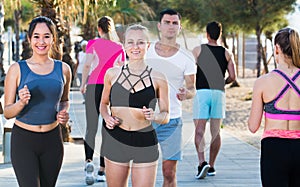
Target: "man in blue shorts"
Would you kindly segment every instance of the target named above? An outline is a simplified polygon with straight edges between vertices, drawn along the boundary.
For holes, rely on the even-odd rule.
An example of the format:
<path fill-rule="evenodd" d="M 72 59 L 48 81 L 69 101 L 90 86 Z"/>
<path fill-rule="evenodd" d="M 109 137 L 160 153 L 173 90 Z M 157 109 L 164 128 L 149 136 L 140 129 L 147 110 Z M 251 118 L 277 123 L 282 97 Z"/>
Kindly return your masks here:
<path fill-rule="evenodd" d="M 161 148 L 163 160 L 163 167 L 162 165 L 164 179 L 163 184 L 164 187 L 175 187 L 177 182 L 176 179 L 176 173 L 177 161 L 181 160 L 182 122 L 181 118 L 182 114 L 181 107 L 181 101 L 192 98 L 195 94 L 195 79 L 196 69 L 195 60 L 191 52 L 188 51 L 182 47 L 177 42 L 177 36 L 181 28 L 181 17 L 179 13 L 171 9 L 165 9 L 160 14 L 160 18 L 157 26 L 161 36 L 160 40 L 152 43 L 149 48 L 146 60 L 148 65 L 149 65 L 154 69 L 163 73 L 167 77 L 169 89 L 170 105 L 170 120 L 168 124 L 161 125 L 153 123 L 153 125 L 156 131 L 159 143 Z"/>
<path fill-rule="evenodd" d="M 214 176 L 216 172 L 214 167 L 216 158 L 221 146 L 220 129 L 222 119 L 225 118 L 225 84 L 228 84 L 234 81 L 236 77 L 234 58 L 232 54 L 225 48 L 221 46 L 217 42 L 221 35 L 222 29 L 222 24 L 214 21 L 207 24 L 206 30 L 208 42 L 207 44 L 203 44 L 194 48 L 193 53 L 197 63 L 196 86 L 196 96 L 194 97 L 193 110 L 193 116 L 195 127 L 195 139 L 194 139 L 199 161 L 198 172 L 195 177 L 198 179 L 202 179 L 207 176 Z M 204 154 L 205 144 L 204 138 L 206 123 L 210 119 L 210 128 L 211 136 L 209 158 L 209 163 L 206 162 Z M 229 76 L 225 79 L 226 70 Z"/>

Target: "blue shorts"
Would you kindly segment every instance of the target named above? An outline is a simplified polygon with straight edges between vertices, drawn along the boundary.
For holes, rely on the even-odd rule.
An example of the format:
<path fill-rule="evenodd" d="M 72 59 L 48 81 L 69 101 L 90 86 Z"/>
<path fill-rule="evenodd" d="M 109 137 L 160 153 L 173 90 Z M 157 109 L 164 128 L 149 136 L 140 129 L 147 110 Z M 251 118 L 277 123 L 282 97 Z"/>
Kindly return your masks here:
<path fill-rule="evenodd" d="M 182 151 L 181 153 L 182 148 L 181 143 L 182 145 L 182 127 L 183 123 L 181 118 L 176 118 L 174 119 L 170 119 L 169 123 L 161 125 L 160 124 L 152 123 L 154 129 L 155 129 L 161 150 L 163 160 L 182 160 Z"/>
<path fill-rule="evenodd" d="M 221 119 L 225 118 L 225 109 L 226 105 L 225 98 L 225 92 L 220 90 L 201 89 L 196 91 L 196 94 L 193 100 L 193 119 L 208 119 L 212 118 L 217 119 Z"/>

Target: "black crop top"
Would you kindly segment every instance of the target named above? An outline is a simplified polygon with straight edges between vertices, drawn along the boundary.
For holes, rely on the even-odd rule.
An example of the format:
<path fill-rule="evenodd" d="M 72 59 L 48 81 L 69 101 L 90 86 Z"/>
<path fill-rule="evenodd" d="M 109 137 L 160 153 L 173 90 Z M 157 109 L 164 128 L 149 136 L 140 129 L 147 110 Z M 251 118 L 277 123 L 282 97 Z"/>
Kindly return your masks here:
<path fill-rule="evenodd" d="M 123 107 L 143 108 L 143 106 L 150 108 L 154 110 L 157 102 L 157 99 L 155 91 L 152 80 L 150 76 L 152 69 L 147 67 L 140 75 L 132 74 L 128 68 L 128 65 L 124 65 L 120 74 L 115 83 L 112 85 L 110 93 L 110 107 Z M 136 91 L 135 87 L 142 82 L 144 88 L 140 90 Z M 148 87 L 144 81 L 150 80 L 150 84 Z M 127 85 L 130 88 L 126 88 Z"/>

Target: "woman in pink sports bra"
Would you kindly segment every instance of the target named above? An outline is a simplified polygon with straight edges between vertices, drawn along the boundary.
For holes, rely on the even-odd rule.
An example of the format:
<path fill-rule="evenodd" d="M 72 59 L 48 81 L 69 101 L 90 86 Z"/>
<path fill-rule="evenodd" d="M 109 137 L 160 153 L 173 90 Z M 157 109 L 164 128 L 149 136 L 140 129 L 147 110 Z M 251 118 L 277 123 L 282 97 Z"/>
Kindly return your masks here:
<path fill-rule="evenodd" d="M 277 69 L 257 79 L 254 84 L 251 110 L 248 122 L 249 129 L 253 134 L 259 129 L 263 115 L 265 120 L 263 136 L 261 142 L 261 178 L 263 187 L 300 187 L 300 98 L 300 39 L 297 31 L 290 28 L 283 28 L 276 34 L 274 42 L 275 59 L 278 65 Z"/>
<path fill-rule="evenodd" d="M 86 114 L 86 130 L 84 142 L 85 158 L 86 163 L 85 168 L 86 175 L 85 180 L 87 185 L 91 185 L 95 182 L 94 175 L 94 171 L 93 158 L 95 146 L 95 139 L 98 128 L 99 111 L 99 107 L 103 88 L 104 76 L 108 68 L 110 68 L 121 63 L 125 61 L 125 53 L 123 49 L 122 44 L 118 42 L 118 38 L 115 29 L 113 19 L 107 16 L 102 16 L 98 21 L 98 31 L 100 38 L 88 41 L 86 48 L 86 61 L 82 71 L 82 84 L 80 89 L 82 93 L 86 94 L 85 106 Z M 105 169 L 104 159 L 100 154 L 100 168 L 97 173 L 96 180 L 98 182 L 105 182 L 104 168 Z M 101 125 L 105 125 L 105 123 L 103 120 Z"/>

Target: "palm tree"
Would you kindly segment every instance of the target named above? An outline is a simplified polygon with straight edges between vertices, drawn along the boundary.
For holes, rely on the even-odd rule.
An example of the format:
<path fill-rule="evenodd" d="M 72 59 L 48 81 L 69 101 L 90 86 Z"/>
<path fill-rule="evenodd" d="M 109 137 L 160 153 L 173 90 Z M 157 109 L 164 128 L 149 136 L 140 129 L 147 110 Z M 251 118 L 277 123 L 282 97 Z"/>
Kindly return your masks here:
<path fill-rule="evenodd" d="M 4 87 L 5 71 L 3 65 L 3 58 L 4 48 L 4 44 L 2 42 L 2 35 L 4 31 L 4 7 L 3 0 L 1 0 L 0 3 L 0 87 Z M 1 88 L 0 91 L 0 98 L 4 92 L 3 92 Z"/>
<path fill-rule="evenodd" d="M 97 27 L 96 23 L 98 18 L 104 15 L 108 15 L 112 17 L 116 23 L 120 23 L 124 25 L 135 22 L 141 22 L 149 19 L 153 19 L 155 15 L 151 8 L 143 1 L 133 0 L 31 0 L 39 9 L 42 15 L 46 16 L 53 20 L 56 25 L 57 24 L 59 41 L 58 40 L 57 46 L 63 45 L 66 48 L 67 52 L 71 52 L 70 27 L 71 24 L 76 24 L 81 27 L 82 33 L 82 37 L 86 40 L 93 39 L 96 35 Z M 57 50 L 56 58 L 61 59 L 61 51 L 59 47 Z"/>
<path fill-rule="evenodd" d="M 146 3 L 142 1 L 132 0 L 118 0 L 116 4 L 108 13 L 110 13 L 115 22 L 123 25 L 127 25 L 131 23 L 140 22 L 142 22 L 150 19 L 151 21 L 155 17 L 155 13 L 154 12 Z"/>

